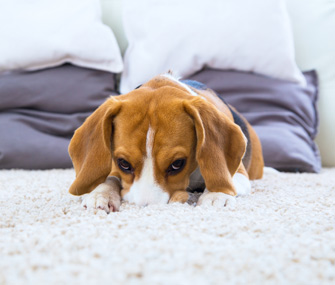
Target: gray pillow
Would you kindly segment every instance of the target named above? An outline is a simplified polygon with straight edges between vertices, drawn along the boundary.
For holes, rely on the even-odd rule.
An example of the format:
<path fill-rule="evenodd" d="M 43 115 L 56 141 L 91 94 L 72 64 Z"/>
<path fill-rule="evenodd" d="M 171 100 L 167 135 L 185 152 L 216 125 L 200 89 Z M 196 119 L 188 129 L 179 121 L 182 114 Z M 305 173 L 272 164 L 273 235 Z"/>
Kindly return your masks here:
<path fill-rule="evenodd" d="M 67 65 L 31 72 L 16 72 L 0 76 L 0 169 L 18 168 L 31 169 L 64 168 L 73 166 L 67 151 L 69 142 L 75 129 L 79 127 L 90 114 L 111 94 L 115 95 L 115 75 L 111 73 Z"/>
<path fill-rule="evenodd" d="M 317 133 L 318 119 L 316 102 L 317 104 L 318 94 L 317 76 L 315 71 L 304 72 L 304 75 L 308 85 L 304 87 L 294 83 L 288 82 L 250 73 L 209 69 L 205 69 L 194 75 L 189 78 L 203 83 L 217 92 L 220 97 L 228 103 L 234 106 L 254 127 L 262 143 L 265 165 L 275 168 L 282 171 L 299 172 L 319 172 L 321 167 L 321 162 L 319 152 L 314 140 Z"/>

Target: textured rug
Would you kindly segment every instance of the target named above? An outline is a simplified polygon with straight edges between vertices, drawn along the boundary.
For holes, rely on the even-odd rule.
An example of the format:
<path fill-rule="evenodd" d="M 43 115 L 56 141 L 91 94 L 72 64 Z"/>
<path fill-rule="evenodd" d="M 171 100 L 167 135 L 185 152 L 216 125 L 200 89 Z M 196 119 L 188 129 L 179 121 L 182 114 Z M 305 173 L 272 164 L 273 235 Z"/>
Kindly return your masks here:
<path fill-rule="evenodd" d="M 70 196 L 67 191 L 74 177 L 74 170 L 27 171 L 19 170 L 0 171 L 0 284 L 188 284 L 335 284 L 335 169 L 323 169 L 320 174 L 266 173 L 264 179 L 253 182 L 253 194 L 237 198 L 236 207 L 231 209 L 204 208 L 181 204 L 140 207 L 123 203 L 120 212 L 107 215 L 104 211 L 84 210 L 80 204 L 81 198 Z"/>

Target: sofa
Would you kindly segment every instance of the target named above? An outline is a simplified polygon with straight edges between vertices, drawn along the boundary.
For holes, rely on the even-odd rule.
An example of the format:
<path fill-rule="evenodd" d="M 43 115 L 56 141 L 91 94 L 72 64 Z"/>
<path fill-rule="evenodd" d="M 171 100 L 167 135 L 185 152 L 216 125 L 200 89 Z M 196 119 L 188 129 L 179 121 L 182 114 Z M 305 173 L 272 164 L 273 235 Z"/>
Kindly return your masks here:
<path fill-rule="evenodd" d="M 335 129 L 333 125 L 335 118 L 335 38 L 330 36 L 335 29 L 335 2 L 323 0 L 304 1 L 300 0 L 272 1 L 258 0 L 251 5 L 246 1 L 223 1 L 215 12 L 215 1 L 207 1 L 206 6 L 200 1 L 171 1 L 167 3 L 150 0 L 110 0 L 60 1 L 51 8 L 44 6 L 43 1 L 37 1 L 38 8 L 21 0 L 21 5 L 27 5 L 19 13 L 14 4 L 2 4 L 2 24 L 11 23 L 10 30 L 1 32 L 7 43 L 0 52 L 3 58 L 0 62 L 0 169 L 20 168 L 33 169 L 67 168 L 72 166 L 67 147 L 75 129 L 108 97 L 127 92 L 152 76 L 172 68 L 178 76 L 203 82 L 215 91 L 224 100 L 233 105 L 252 123 L 261 139 L 266 165 L 282 171 L 301 172 L 319 172 L 322 167 L 335 167 Z M 17 12 L 21 25 L 36 8 L 36 23 L 26 21 L 27 29 L 32 28 L 32 35 L 26 39 L 26 33 L 11 17 L 11 13 Z"/>

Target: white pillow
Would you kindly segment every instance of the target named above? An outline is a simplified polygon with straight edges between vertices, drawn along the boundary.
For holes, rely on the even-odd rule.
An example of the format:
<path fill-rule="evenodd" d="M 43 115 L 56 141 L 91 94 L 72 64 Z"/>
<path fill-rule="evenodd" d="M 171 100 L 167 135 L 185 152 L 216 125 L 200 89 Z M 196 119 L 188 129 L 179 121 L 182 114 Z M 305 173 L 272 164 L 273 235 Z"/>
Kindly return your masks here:
<path fill-rule="evenodd" d="M 254 72 L 277 78 L 301 83 L 305 82 L 302 74 L 295 63 L 293 38 L 287 11 L 284 0 L 170 0 L 166 1 L 148 0 L 124 0 L 124 28 L 129 44 L 125 54 L 124 71 L 121 80 L 121 92 L 125 93 L 149 79 L 153 76 L 171 69 L 180 76 L 186 77 L 200 70 L 205 66 L 222 69 L 231 69 Z"/>
<path fill-rule="evenodd" d="M 113 33 L 110 28 L 102 23 L 100 4 L 99 0 L 56 0 L 0 0 L 0 7 L 0 72 L 20 69 L 33 70 L 60 65 L 67 62 L 83 67 L 115 72 L 122 72 L 123 66 L 120 51 Z"/>

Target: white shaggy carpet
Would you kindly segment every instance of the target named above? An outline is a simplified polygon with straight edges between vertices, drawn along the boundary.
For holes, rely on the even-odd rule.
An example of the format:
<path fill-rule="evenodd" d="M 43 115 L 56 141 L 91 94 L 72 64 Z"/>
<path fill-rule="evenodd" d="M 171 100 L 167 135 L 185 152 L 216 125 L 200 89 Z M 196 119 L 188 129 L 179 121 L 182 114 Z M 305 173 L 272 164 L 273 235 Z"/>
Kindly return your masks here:
<path fill-rule="evenodd" d="M 27 171 L 19 170 L 0 171 L 0 284 L 182 284 L 335 284 L 335 169 L 325 169 L 319 174 L 301 174 L 267 173 L 264 179 L 253 183 L 254 191 L 250 196 L 238 198 L 235 209 L 221 209 L 194 207 L 186 204 L 140 207 L 123 203 L 120 212 L 107 215 L 104 211 L 83 210 L 80 205 L 81 198 L 71 196 L 66 192 L 74 177 L 74 170 Z"/>

